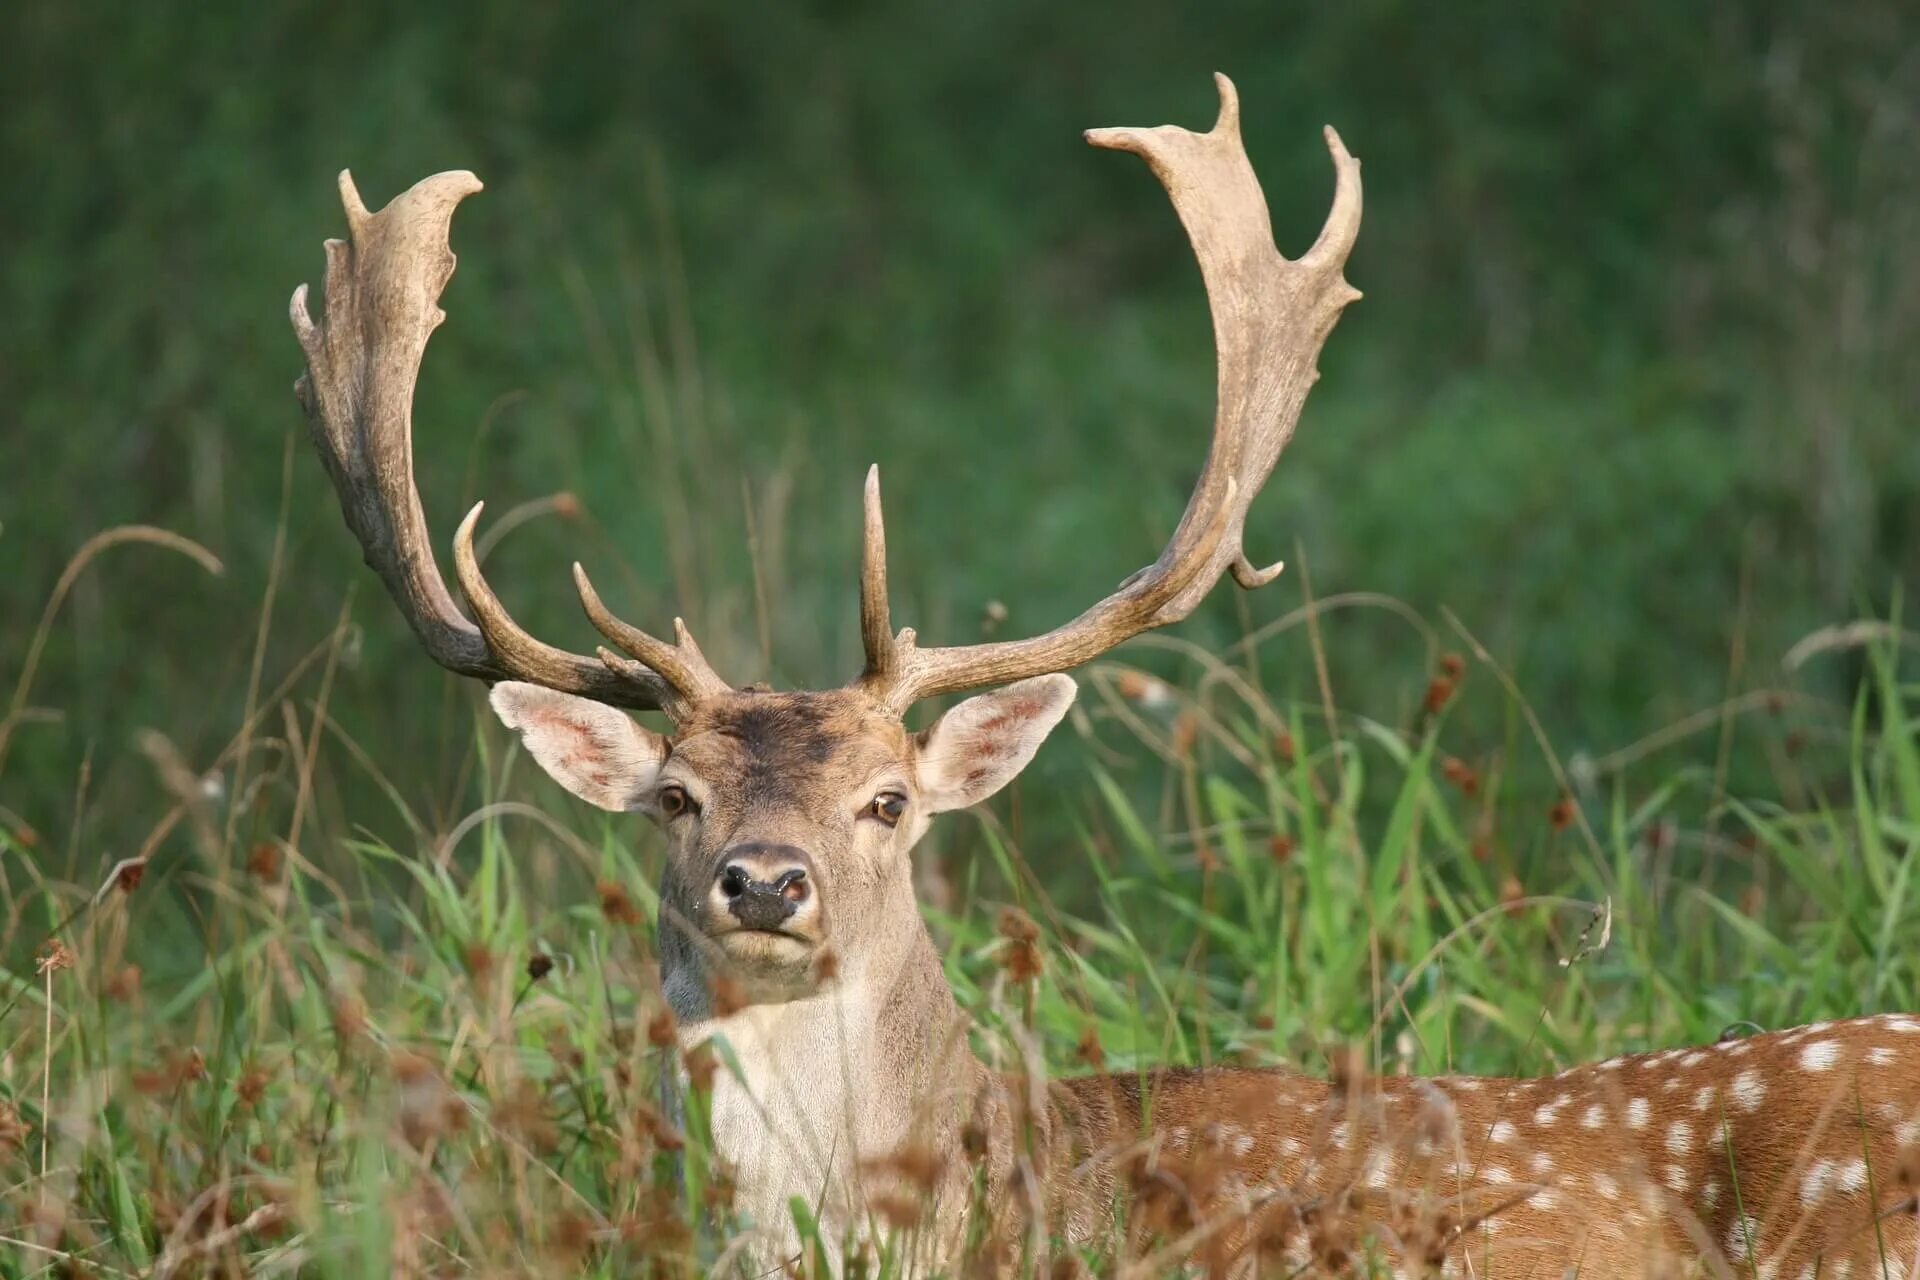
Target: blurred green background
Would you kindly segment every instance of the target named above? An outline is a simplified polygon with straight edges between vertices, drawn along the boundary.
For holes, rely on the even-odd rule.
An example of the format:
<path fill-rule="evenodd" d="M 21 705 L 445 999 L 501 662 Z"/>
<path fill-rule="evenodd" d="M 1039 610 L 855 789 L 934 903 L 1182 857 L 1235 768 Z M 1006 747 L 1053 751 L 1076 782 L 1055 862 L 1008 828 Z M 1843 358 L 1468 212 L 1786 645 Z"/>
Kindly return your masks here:
<path fill-rule="evenodd" d="M 1912 440 L 1920 358 L 1920 12 L 1904 0 L 1769 3 L 1109 4 L 536 5 L 12 4 L 0 17 L 0 682 L 11 685 L 62 565 L 90 534 L 125 521 L 159 524 L 205 543 L 229 566 L 218 580 L 154 550 L 119 548 L 80 577 L 56 620 L 29 701 L 63 717 L 19 728 L 0 801 L 24 822 L 65 832 L 84 761 L 91 801 L 72 838 L 109 849 L 146 831 L 166 792 L 136 734 L 155 727 L 195 769 L 213 757 L 247 707 L 263 601 L 272 605 L 261 669 L 267 687 L 329 633 L 350 595 L 356 632 L 331 692 L 331 713 L 402 793 L 452 806 L 469 701 L 423 659 L 354 552 L 289 391 L 302 362 L 284 314 L 292 286 L 321 278 L 321 239 L 344 231 L 332 177 L 347 165 L 374 206 L 427 172 L 468 166 L 489 184 L 455 222 L 460 265 L 418 394 L 416 465 L 441 547 L 472 495 L 496 513 L 564 489 L 582 515 L 529 521 L 498 546 L 489 573 L 521 619 L 556 643 L 588 645 L 565 565 L 583 558 L 623 614 L 651 625 L 682 611 L 731 677 L 825 685 L 854 671 L 858 486 L 868 461 L 886 475 L 897 617 L 940 643 L 968 638 L 997 599 L 1017 632 L 1054 626 L 1157 553 L 1203 458 L 1214 378 L 1198 274 L 1162 193 L 1137 160 L 1085 148 L 1085 126 L 1212 121 L 1211 70 L 1233 74 L 1283 251 L 1309 244 L 1332 191 L 1319 125 L 1332 121 L 1365 164 L 1366 220 L 1348 275 L 1367 294 L 1335 331 L 1298 435 L 1248 522 L 1251 553 L 1294 562 L 1282 582 L 1251 598 L 1224 587 L 1183 634 L 1217 648 L 1319 593 L 1386 592 L 1433 619 L 1449 608 L 1509 667 L 1562 750 L 1604 752 L 1738 689 L 1777 682 L 1784 650 L 1814 627 L 1888 610 L 1920 573 L 1920 454 Z M 1390 613 L 1359 611 L 1324 620 L 1329 675 L 1343 708 L 1403 722 L 1425 688 L 1432 654 Z M 1297 630 L 1262 649 L 1262 679 L 1318 704 L 1310 646 Z M 1855 674 L 1833 659 L 1801 677 L 1845 698 Z M 1049 753 L 1043 776 L 1081 776 L 1072 753 Z M 321 799 L 361 821 L 341 779 Z"/>

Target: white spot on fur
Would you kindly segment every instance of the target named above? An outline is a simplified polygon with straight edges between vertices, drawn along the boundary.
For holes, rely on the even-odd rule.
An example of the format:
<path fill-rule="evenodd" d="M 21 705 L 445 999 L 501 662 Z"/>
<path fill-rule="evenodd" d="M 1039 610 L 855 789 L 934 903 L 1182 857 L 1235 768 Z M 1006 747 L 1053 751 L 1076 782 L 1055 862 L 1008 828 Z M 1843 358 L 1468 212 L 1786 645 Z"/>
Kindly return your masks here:
<path fill-rule="evenodd" d="M 1697 1050 L 1685 1052 L 1676 1064 L 1680 1069 L 1691 1069 L 1706 1059 L 1707 1053 Z"/>
<path fill-rule="evenodd" d="M 1702 1187 L 1700 1195 L 1701 1202 L 1704 1207 L 1711 1209 L 1717 1205 L 1720 1193 L 1720 1187 L 1716 1179 L 1709 1179 Z"/>
<path fill-rule="evenodd" d="M 1645 1127 L 1650 1117 L 1650 1107 L 1648 1101 L 1642 1097 L 1635 1097 L 1629 1104 L 1626 1114 L 1627 1124 L 1634 1129 L 1641 1129 Z"/>
<path fill-rule="evenodd" d="M 1799 1061 L 1802 1068 L 1813 1072 L 1826 1071 L 1833 1066 L 1839 1055 L 1840 1046 L 1836 1041 L 1827 1040 L 1809 1044 L 1801 1052 Z"/>
<path fill-rule="evenodd" d="M 1733 1081 L 1730 1090 L 1734 1104 L 1742 1110 L 1751 1112 L 1758 1109 L 1764 1100 L 1766 1092 L 1766 1086 L 1757 1070 L 1750 1069 L 1740 1073 Z"/>
<path fill-rule="evenodd" d="M 1714 1086 L 1706 1085 L 1699 1088 L 1696 1093 L 1693 1102 L 1693 1108 L 1697 1111 L 1706 1111 L 1712 1106 L 1716 1091 Z"/>
<path fill-rule="evenodd" d="M 1592 1130 L 1600 1129 L 1605 1123 L 1605 1109 L 1602 1104 L 1596 1103 L 1589 1106 L 1583 1114 L 1581 1124 L 1586 1128 Z"/>
<path fill-rule="evenodd" d="M 1877 1046 L 1868 1051 L 1867 1060 L 1871 1065 L 1880 1066 L 1887 1066 L 1894 1065 L 1896 1057 L 1894 1050 L 1886 1046 Z"/>
<path fill-rule="evenodd" d="M 1533 1118 L 1537 1127 L 1548 1128 L 1555 1126 L 1558 1118 L 1557 1103 L 1541 1105 L 1535 1110 Z"/>
<path fill-rule="evenodd" d="M 1513 1124 L 1503 1119 L 1495 1123 L 1492 1127 L 1489 1135 L 1492 1142 L 1500 1144 L 1510 1144 L 1517 1138 L 1517 1130 Z"/>
<path fill-rule="evenodd" d="M 1514 1179 L 1510 1171 L 1502 1166 L 1493 1166 L 1486 1169 L 1483 1174 L 1484 1180 L 1490 1183 L 1501 1184 L 1511 1183 Z"/>
<path fill-rule="evenodd" d="M 1619 1198 L 1619 1186 L 1616 1180 L 1604 1172 L 1596 1172 L 1591 1177 L 1592 1184 L 1596 1192 L 1606 1199 L 1613 1200 Z"/>
<path fill-rule="evenodd" d="M 1758 1240 L 1760 1223 L 1751 1215 L 1742 1215 L 1729 1226 L 1725 1240 L 1726 1252 L 1730 1260 L 1743 1263 L 1749 1259 L 1752 1244 Z"/>
<path fill-rule="evenodd" d="M 1554 1162 L 1552 1156 L 1545 1152 L 1538 1152 L 1532 1156 L 1530 1163 L 1531 1170 L 1534 1174 L 1543 1176 L 1551 1173 L 1554 1168 Z"/>
<path fill-rule="evenodd" d="M 1330 1142 L 1335 1148 L 1343 1151 L 1347 1149 L 1350 1139 L 1350 1128 L 1347 1122 L 1343 1121 L 1335 1125 L 1330 1134 Z"/>
<path fill-rule="evenodd" d="M 1690 1125 L 1684 1122 L 1676 1122 L 1669 1130 L 1665 1139 L 1666 1150 L 1676 1155 L 1684 1155 L 1692 1149 L 1692 1130 Z"/>
<path fill-rule="evenodd" d="M 1689 1178 L 1688 1172 L 1683 1166 L 1671 1165 L 1665 1169 L 1663 1181 L 1673 1191 L 1677 1193 L 1685 1193 L 1688 1187 Z"/>
<path fill-rule="evenodd" d="M 1800 1198 L 1804 1206 L 1811 1208 L 1821 1203 L 1840 1181 L 1841 1162 L 1823 1158 L 1813 1162 L 1804 1177 L 1800 1191 Z"/>

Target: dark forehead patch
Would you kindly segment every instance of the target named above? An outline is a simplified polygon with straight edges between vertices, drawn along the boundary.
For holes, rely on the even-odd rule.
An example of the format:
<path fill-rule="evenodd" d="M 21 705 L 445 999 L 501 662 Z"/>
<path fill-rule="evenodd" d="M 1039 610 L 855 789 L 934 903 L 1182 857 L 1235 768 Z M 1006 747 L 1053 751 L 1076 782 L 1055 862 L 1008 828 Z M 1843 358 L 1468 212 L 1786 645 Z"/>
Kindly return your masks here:
<path fill-rule="evenodd" d="M 738 742 L 751 758 L 766 759 L 785 757 L 824 765 L 834 754 L 836 737 L 828 710 L 808 700 L 761 695 L 719 709 L 711 729 Z M 855 727 L 849 723 L 842 723 L 841 734 Z"/>
<path fill-rule="evenodd" d="M 805 693 L 733 695 L 703 707 L 681 741 L 689 762 L 716 784 L 736 783 L 738 802 L 809 806 L 813 799 L 838 803 L 837 788 L 850 785 L 891 758 L 906 755 L 905 733 L 896 720 L 875 712 L 870 705 L 843 691 Z"/>

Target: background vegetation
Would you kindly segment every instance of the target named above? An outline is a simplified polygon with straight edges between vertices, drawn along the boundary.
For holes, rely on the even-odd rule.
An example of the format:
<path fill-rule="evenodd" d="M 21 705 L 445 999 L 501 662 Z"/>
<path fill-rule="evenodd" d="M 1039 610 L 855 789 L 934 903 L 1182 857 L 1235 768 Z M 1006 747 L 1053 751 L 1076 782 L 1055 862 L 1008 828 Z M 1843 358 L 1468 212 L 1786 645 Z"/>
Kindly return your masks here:
<path fill-rule="evenodd" d="M 578 555 L 627 617 L 685 616 L 730 676 L 817 686 L 854 670 L 857 488 L 869 460 L 886 474 L 897 615 L 940 641 L 972 636 L 996 600 L 1014 631 L 1050 627 L 1157 552 L 1192 482 L 1211 412 L 1212 356 L 1199 280 L 1163 195 L 1137 162 L 1084 148 L 1087 125 L 1210 121 L 1212 69 L 1234 74 L 1284 250 L 1310 242 L 1332 188 L 1316 127 L 1331 120 L 1366 164 L 1367 217 L 1349 275 L 1368 294 L 1336 330 L 1300 431 L 1249 522 L 1249 545 L 1293 566 L 1263 594 L 1220 591 L 1193 623 L 1088 674 L 1084 711 L 994 814 L 935 832 L 925 885 L 960 989 L 988 1025 L 1030 1007 L 1056 1064 L 1242 1058 L 1316 1065 L 1319 1045 L 1357 1038 L 1382 1068 L 1522 1070 L 1760 1024 L 1920 1003 L 1910 875 L 1920 820 L 1901 591 L 1920 581 L 1920 454 L 1908 440 L 1920 386 L 1920 20 L 1897 2 L 1286 6 L 824 4 L 737 14 L 678 0 L 633 7 L 24 4 L 0 17 L 0 618 L 0 772 L 0 1198 L 37 1222 L 0 1274 L 32 1274 L 70 1251 L 133 1273 L 178 1247 L 376 1275 L 428 1239 L 461 1243 L 413 1265 L 629 1268 L 631 1240 L 683 1222 L 710 1263 L 716 1207 L 666 1179 L 648 1128 L 652 837 L 569 807 L 484 723 L 475 691 L 433 673 L 355 555 L 288 391 L 300 363 L 283 308 L 342 224 L 331 179 L 348 164 L 374 204 L 430 171 L 470 166 L 489 183 L 454 228 L 461 263 L 419 392 L 417 467 L 439 538 L 474 495 L 529 513 L 489 561 L 516 614 L 557 643 L 588 642 L 564 569 Z M 1011 901 L 1040 918 L 1046 971 L 1031 1006 L 1009 994 L 995 912 Z M 117 545 L 61 576 L 88 538 L 129 522 L 171 529 L 219 557 L 222 575 L 154 545 Z M 392 1137 L 410 1105 L 446 1089 L 459 1127 Z M 1596 906 L 1612 902 L 1612 945 L 1568 970 Z M 56 939 L 75 968 L 37 970 Z M 274 1213 L 222 1242 L 215 1224 Z"/>

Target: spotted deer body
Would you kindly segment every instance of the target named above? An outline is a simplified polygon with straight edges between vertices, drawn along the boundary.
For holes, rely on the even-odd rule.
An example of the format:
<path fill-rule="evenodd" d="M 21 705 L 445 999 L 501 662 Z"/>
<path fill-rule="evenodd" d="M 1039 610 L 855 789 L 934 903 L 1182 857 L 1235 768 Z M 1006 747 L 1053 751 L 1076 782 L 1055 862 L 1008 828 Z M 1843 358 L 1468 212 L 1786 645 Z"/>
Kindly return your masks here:
<path fill-rule="evenodd" d="M 1212 1228 L 1200 1250 L 1221 1262 L 1338 1270 L 1369 1253 L 1394 1274 L 1666 1276 L 1705 1266 L 1708 1273 L 1782 1278 L 1911 1276 L 1920 1265 L 1920 1016 L 1882 1015 L 1624 1057 L 1539 1078 L 1357 1078 L 1340 1084 L 1281 1072 L 1237 1070 L 1169 1072 L 1119 1084 L 1123 1100 L 1146 1096 L 1148 1120 L 1108 1136 L 1108 1147 L 1137 1149 L 1118 1196 L 1146 1221 L 1177 1232 Z M 1101 1098 L 1117 1093 L 1114 1080 L 1069 1081 Z"/>
<path fill-rule="evenodd" d="M 1074 699 L 1069 671 L 1143 631 L 1183 620 L 1224 575 L 1252 590 L 1280 573 L 1246 557 L 1246 512 L 1292 434 L 1329 333 L 1356 293 L 1342 273 L 1361 221 L 1359 165 L 1328 129 L 1336 189 L 1322 234 L 1299 260 L 1282 258 L 1240 137 L 1238 96 L 1220 76 L 1221 114 L 1206 134 L 1175 128 L 1094 130 L 1090 142 L 1142 156 L 1167 190 L 1193 245 L 1214 320 L 1219 379 L 1212 439 L 1191 498 L 1161 556 L 1069 623 L 1036 637 L 938 649 L 892 626 L 877 469 L 866 480 L 859 606 L 865 670 L 843 689 L 775 694 L 722 679 L 678 619 L 670 643 L 617 618 L 575 565 L 583 609 L 613 647 L 578 655 L 538 641 L 517 625 L 481 573 L 472 509 L 452 546 L 464 616 L 439 573 L 412 470 L 410 405 L 453 258 L 447 239 L 454 207 L 481 187 L 470 173 L 437 174 L 372 213 L 341 174 L 350 239 L 329 242 L 324 322 L 296 290 L 291 315 L 309 366 L 297 388 L 350 530 L 427 651 L 441 666 L 492 684 L 492 706 L 547 773 L 590 804 L 651 819 L 666 835 L 659 924 L 661 976 L 693 1086 L 710 1088 L 712 1139 L 735 1181 L 741 1231 L 723 1265 L 758 1275 L 792 1262 L 799 1244 L 791 1204 L 805 1205 L 829 1251 L 905 1230 L 907 1270 L 952 1270 L 963 1259 L 1037 1263 L 1055 1243 L 1115 1241 L 1145 1263 L 1194 1258 L 1219 1275 L 1380 1264 L 1400 1274 L 1667 1275 L 1676 1267 L 1773 1277 L 1910 1274 L 1916 1245 L 1912 1199 L 1920 1109 L 1920 1019 L 1865 1019 L 1583 1067 L 1541 1081 L 1316 1079 L 1274 1071 L 1178 1071 L 1046 1080 L 1029 1045 L 1026 1070 L 992 1071 L 977 1056 L 914 897 L 909 854 L 935 814 L 984 801 L 1024 769 Z M 920 731 L 904 718 L 921 699 L 979 690 Z M 646 729 L 619 708 L 662 711 L 671 731 Z"/>

